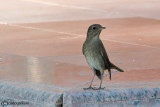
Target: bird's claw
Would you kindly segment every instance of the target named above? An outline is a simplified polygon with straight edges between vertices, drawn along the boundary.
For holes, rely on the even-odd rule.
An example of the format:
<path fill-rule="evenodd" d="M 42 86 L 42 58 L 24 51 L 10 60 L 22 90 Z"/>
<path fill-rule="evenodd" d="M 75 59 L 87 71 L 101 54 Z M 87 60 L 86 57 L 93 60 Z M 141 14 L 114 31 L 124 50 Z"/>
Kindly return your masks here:
<path fill-rule="evenodd" d="M 106 88 L 104 86 L 103 88 L 101 87 L 97 88 L 95 87 L 91 89 L 96 90 L 102 90 Z"/>
<path fill-rule="evenodd" d="M 90 86 L 87 88 L 82 88 L 85 90 L 92 89 L 94 88 Z"/>

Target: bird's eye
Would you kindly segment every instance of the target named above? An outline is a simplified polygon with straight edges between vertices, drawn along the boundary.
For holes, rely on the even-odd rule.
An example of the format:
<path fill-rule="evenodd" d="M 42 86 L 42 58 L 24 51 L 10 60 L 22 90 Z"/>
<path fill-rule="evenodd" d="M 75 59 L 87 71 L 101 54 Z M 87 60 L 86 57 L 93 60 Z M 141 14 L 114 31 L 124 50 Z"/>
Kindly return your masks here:
<path fill-rule="evenodd" d="M 93 29 L 94 30 L 97 28 L 94 26 Z"/>

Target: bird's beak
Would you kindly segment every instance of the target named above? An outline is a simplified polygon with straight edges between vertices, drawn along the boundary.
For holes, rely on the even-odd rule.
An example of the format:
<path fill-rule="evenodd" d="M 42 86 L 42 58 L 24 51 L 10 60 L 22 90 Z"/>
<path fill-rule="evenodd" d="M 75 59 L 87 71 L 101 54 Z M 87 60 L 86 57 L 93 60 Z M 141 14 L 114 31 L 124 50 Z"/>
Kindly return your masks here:
<path fill-rule="evenodd" d="M 106 29 L 106 27 L 102 27 L 102 29 Z"/>
<path fill-rule="evenodd" d="M 106 27 L 101 27 L 101 29 L 106 29 Z"/>

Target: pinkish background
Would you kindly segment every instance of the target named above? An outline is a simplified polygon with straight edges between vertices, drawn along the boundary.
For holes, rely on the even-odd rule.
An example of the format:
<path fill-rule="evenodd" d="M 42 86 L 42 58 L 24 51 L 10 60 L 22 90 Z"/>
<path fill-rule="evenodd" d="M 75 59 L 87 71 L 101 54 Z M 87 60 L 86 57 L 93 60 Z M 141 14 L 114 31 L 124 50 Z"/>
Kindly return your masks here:
<path fill-rule="evenodd" d="M 123 73 L 115 72 L 112 76 L 111 82 L 108 77 L 105 78 L 103 84 L 107 89 L 128 88 L 159 87 L 160 83 L 160 40 L 160 1 L 158 0 L 86 0 L 34 0 L 1 0 L 0 7 L 0 58 L 0 81 L 11 85 L 15 84 L 18 86 L 45 90 L 62 93 L 65 91 L 82 91 L 82 88 L 88 86 L 93 74 L 86 62 L 84 57 L 82 54 L 82 45 L 85 40 L 88 27 L 92 24 L 97 23 L 108 28 L 102 32 L 100 36 L 108 53 L 110 60 L 115 64 L 126 71 Z M 99 86 L 99 80 L 94 82 L 94 86 Z M 106 70 L 105 76 L 108 72 Z"/>

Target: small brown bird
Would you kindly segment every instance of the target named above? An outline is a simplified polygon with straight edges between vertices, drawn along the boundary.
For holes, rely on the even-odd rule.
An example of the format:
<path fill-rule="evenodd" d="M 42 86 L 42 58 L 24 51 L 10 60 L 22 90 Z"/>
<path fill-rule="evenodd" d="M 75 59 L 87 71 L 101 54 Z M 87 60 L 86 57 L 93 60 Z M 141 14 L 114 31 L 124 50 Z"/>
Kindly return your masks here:
<path fill-rule="evenodd" d="M 83 53 L 85 56 L 87 62 L 92 70 L 94 74 L 92 79 L 91 82 L 90 86 L 87 88 L 83 88 L 86 89 L 105 89 L 101 87 L 103 79 L 104 70 L 108 70 L 110 77 L 110 81 L 111 79 L 111 69 L 115 69 L 121 72 L 123 72 L 123 70 L 119 68 L 110 62 L 110 61 L 107 54 L 102 42 L 99 37 L 100 33 L 101 33 L 102 29 L 105 29 L 105 27 L 103 27 L 99 24 L 95 24 L 91 25 L 88 29 L 87 36 L 85 41 L 83 45 L 83 50 L 82 48 Z M 92 88 L 92 83 L 94 79 L 95 75 L 101 80 L 99 88 Z"/>

